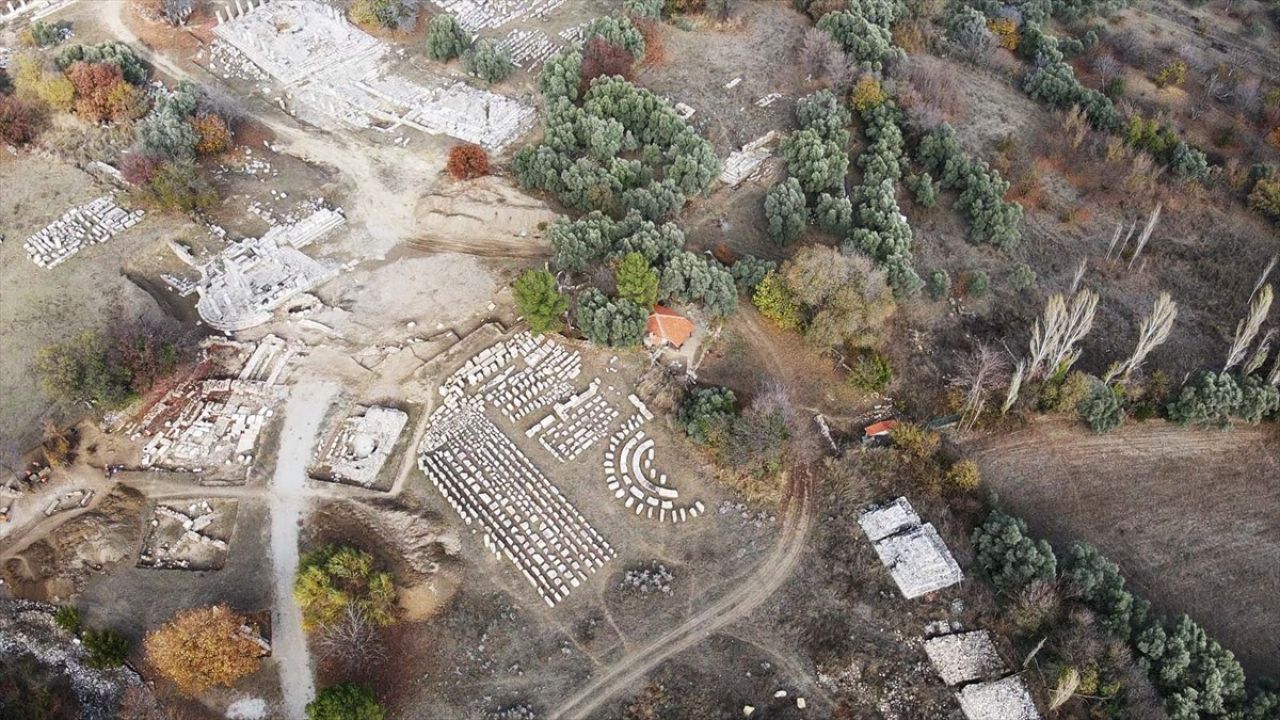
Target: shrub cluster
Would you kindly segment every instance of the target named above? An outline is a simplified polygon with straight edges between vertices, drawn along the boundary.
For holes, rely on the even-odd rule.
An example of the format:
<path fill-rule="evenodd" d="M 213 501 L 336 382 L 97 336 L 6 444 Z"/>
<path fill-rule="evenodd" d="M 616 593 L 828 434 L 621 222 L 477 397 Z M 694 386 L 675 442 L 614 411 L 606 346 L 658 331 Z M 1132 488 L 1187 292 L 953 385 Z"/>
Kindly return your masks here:
<path fill-rule="evenodd" d="M 559 291 L 556 279 L 549 271 L 531 269 L 524 272 L 513 284 L 513 293 L 516 306 L 532 332 L 536 334 L 558 331 L 563 325 L 562 319 L 569 306 L 569 299 Z"/>
<path fill-rule="evenodd" d="M 523 148 L 514 157 L 514 171 L 525 189 L 541 189 L 555 194 L 562 203 L 582 212 L 599 211 L 615 216 L 624 208 L 634 209 L 650 220 L 660 220 L 679 212 L 688 197 L 706 191 L 720 172 L 720 162 L 711 146 L 677 116 L 672 106 L 652 93 L 616 76 L 595 78 L 579 106 L 571 102 L 577 93 L 582 64 L 581 54 L 571 49 L 547 62 L 540 83 L 548 102 L 544 122 L 544 138 L 540 144 Z"/>
<path fill-rule="evenodd" d="M 901 298 L 916 294 L 923 284 L 912 266 L 911 244 L 914 235 L 901 210 L 896 197 L 897 183 L 902 179 L 903 135 L 901 130 L 902 114 L 893 101 L 887 100 L 861 113 L 870 143 L 857 160 L 863 172 L 863 184 L 854 190 L 855 223 L 858 227 L 850 232 L 847 244 L 873 258 L 882 265 L 895 295 Z"/>
<path fill-rule="evenodd" d="M 970 220 L 970 236 L 975 242 L 989 244 L 1007 250 L 1015 248 L 1021 240 L 1022 207 L 1016 203 L 1003 200 L 1010 185 L 983 160 L 971 157 L 962 148 L 953 129 L 944 123 L 925 135 L 918 148 L 919 160 L 943 187 L 959 191 L 958 207 Z"/>
<path fill-rule="evenodd" d="M 470 47 L 471 39 L 462 27 L 452 15 L 442 13 L 432 18 L 428 25 L 426 39 L 427 55 L 433 60 L 446 62 L 461 56 Z"/>
<path fill-rule="evenodd" d="M 514 65 L 509 55 L 492 39 L 482 38 L 474 43 L 465 53 L 463 57 L 465 67 L 468 73 L 490 84 L 501 82 L 507 78 L 514 70 Z"/>
<path fill-rule="evenodd" d="M 827 31 L 836 42 L 858 66 L 865 70 L 881 71 L 885 62 L 903 58 L 904 52 L 894 44 L 890 27 L 901 11 L 901 5 L 893 0 L 879 0 L 875 2 L 861 3 L 849 3 L 846 9 L 825 14 L 816 24 L 819 29 Z"/>
<path fill-rule="evenodd" d="M 626 298 L 610 298 L 596 288 L 589 288 L 579 296 L 576 314 L 577 325 L 588 340 L 597 345 L 616 347 L 637 346 L 642 341 L 649 310 Z"/>
<path fill-rule="evenodd" d="M 1207 635 L 1202 627 L 1185 615 L 1171 622 L 1153 612 L 1149 603 L 1127 589 L 1119 567 L 1089 545 L 1074 544 L 1060 563 L 1048 543 L 1029 537 L 1025 523 L 996 509 L 974 533 L 974 548 L 979 564 L 998 589 L 1013 592 L 1037 580 L 1053 582 L 1060 566 L 1062 583 L 1070 597 L 1093 611 L 1103 629 L 1127 644 L 1161 696 L 1170 718 L 1191 720 L 1198 718 L 1266 718 L 1280 708 L 1280 695 L 1267 691 L 1247 692 L 1244 670 L 1232 654 Z"/>
<path fill-rule="evenodd" d="M 1255 424 L 1266 418 L 1276 416 L 1280 411 L 1280 389 L 1252 375 L 1242 379 L 1226 372 L 1218 373 L 1206 370 L 1196 374 L 1182 386 L 1166 408 L 1170 420 L 1180 424 L 1228 424 L 1233 417 Z"/>
<path fill-rule="evenodd" d="M 737 413 L 735 394 L 728 388 L 714 386 L 693 389 L 680 404 L 677 414 L 677 420 L 688 436 L 695 442 L 703 445 L 710 444 L 717 433 L 722 432 Z"/>

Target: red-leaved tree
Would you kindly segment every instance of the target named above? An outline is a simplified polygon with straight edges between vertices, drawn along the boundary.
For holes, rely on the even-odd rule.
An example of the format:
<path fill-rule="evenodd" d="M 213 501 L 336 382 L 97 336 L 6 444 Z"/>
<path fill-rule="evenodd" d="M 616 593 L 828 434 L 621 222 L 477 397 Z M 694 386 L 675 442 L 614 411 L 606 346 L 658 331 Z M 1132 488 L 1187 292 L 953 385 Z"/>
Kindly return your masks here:
<path fill-rule="evenodd" d="M 634 59 L 627 50 L 609 43 L 601 38 L 595 37 L 588 42 L 584 49 L 581 68 L 582 92 L 589 88 L 591 81 L 600 76 L 620 76 L 627 80 L 631 78 Z"/>
<path fill-rule="evenodd" d="M 456 179 L 469 179 L 483 176 L 489 174 L 489 160 L 487 152 L 480 145 L 465 143 L 453 147 L 450 151 L 447 162 L 446 169 L 449 174 Z"/>
<path fill-rule="evenodd" d="M 33 141 L 39 132 L 43 122 L 43 115 L 38 107 L 12 96 L 0 96 L 0 141 L 17 146 L 25 145 Z"/>
<path fill-rule="evenodd" d="M 134 114 L 138 106 L 137 91 L 125 81 L 119 68 L 113 64 L 76 62 L 69 67 L 66 74 L 75 91 L 75 107 L 77 115 L 90 122 L 118 121 L 128 118 Z"/>

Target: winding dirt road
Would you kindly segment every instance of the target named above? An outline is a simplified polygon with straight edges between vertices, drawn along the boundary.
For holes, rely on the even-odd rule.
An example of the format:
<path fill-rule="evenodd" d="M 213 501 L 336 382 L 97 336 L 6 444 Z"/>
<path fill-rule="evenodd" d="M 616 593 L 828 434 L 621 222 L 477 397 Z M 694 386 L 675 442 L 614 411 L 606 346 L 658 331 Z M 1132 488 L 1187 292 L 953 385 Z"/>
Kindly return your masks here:
<path fill-rule="evenodd" d="M 673 629 L 628 652 L 569 697 L 549 716 L 553 720 L 586 720 L 597 708 L 632 688 L 662 662 L 700 643 L 722 628 L 749 615 L 760 606 L 789 579 L 803 550 L 811 521 L 812 480 L 807 479 L 796 482 L 786 503 L 780 540 L 763 563 L 732 591 Z"/>

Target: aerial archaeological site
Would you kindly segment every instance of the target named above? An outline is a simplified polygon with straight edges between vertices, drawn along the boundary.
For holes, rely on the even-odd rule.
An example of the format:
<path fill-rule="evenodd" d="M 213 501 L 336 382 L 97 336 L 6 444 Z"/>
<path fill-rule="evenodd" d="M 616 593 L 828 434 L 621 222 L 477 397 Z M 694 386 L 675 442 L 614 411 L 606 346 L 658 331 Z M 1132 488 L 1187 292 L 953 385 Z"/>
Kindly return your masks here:
<path fill-rule="evenodd" d="M 1280 720 L 1280 106 L 1280 0 L 0 0 L 0 720 Z"/>

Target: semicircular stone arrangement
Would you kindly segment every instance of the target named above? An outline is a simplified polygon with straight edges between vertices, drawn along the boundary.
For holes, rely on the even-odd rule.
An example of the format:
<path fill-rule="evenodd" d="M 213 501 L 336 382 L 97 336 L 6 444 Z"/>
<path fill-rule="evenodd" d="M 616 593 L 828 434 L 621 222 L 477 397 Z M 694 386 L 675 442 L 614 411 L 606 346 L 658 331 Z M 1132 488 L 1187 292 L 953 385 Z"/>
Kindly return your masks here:
<path fill-rule="evenodd" d="M 667 474 L 658 471 L 654 464 L 656 445 L 654 439 L 646 436 L 642 426 L 652 416 L 642 402 L 633 395 L 629 398 L 637 410 L 610 439 L 603 464 L 609 489 L 637 515 L 643 514 L 652 519 L 656 516 L 659 521 L 683 522 L 704 512 L 703 502 L 699 501 L 677 505 L 680 495 L 679 491 L 668 485 Z"/>

